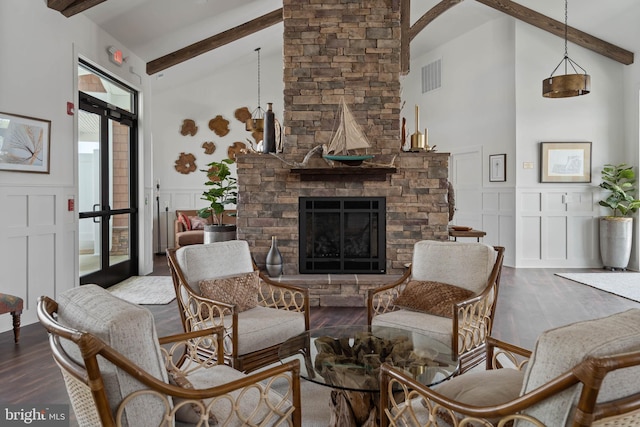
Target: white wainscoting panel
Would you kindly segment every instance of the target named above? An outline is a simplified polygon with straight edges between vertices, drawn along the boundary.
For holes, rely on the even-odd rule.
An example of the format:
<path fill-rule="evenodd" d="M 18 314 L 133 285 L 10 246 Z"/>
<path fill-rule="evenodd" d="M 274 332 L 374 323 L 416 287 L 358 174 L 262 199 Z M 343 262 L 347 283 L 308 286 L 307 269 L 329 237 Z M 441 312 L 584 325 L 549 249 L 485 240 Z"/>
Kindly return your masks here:
<path fill-rule="evenodd" d="M 537 213 L 541 211 L 541 194 L 538 192 L 521 192 L 521 212 L 526 214 L 533 212 Z"/>
<path fill-rule="evenodd" d="M 515 217 L 512 213 L 511 215 L 500 215 L 499 220 L 499 232 L 500 238 L 499 245 L 504 246 L 505 248 L 505 254 L 504 265 L 512 267 L 516 265 L 516 254 L 515 229 L 516 231 L 515 222 Z"/>
<path fill-rule="evenodd" d="M 589 268 L 600 267 L 598 228 L 599 209 L 594 197 L 595 186 L 589 185 L 574 186 L 569 184 L 570 189 L 556 187 L 550 188 L 522 189 L 516 198 L 519 202 L 517 213 L 517 254 L 516 267 L 557 268 Z"/>
<path fill-rule="evenodd" d="M 522 225 L 522 229 L 517 240 L 517 245 L 520 249 L 518 259 L 522 262 L 541 260 L 541 218 L 538 216 L 523 216 L 519 219 Z"/>
<path fill-rule="evenodd" d="M 514 190 L 510 187 L 486 187 L 482 189 L 482 224 L 479 228 L 486 232 L 486 236 L 482 240 L 483 242 L 492 245 L 497 245 L 505 247 L 505 256 L 504 265 L 509 266 L 513 266 L 515 262 L 515 238 L 514 215 L 515 204 L 514 203 Z"/>
<path fill-rule="evenodd" d="M 27 251 L 27 271 L 28 295 L 27 295 L 29 311 L 35 310 L 38 297 L 45 295 L 55 299 L 56 278 L 55 277 L 56 265 L 56 234 L 52 230 L 38 234 L 31 234 L 28 236 Z"/>
<path fill-rule="evenodd" d="M 567 224 L 568 218 L 565 216 L 555 216 L 549 215 L 542 218 L 542 236 L 545 236 L 544 244 L 541 249 L 542 251 L 542 258 L 548 260 L 563 260 L 567 259 L 567 243 L 568 239 L 567 232 Z"/>
<path fill-rule="evenodd" d="M 25 307 L 21 319 L 21 325 L 36 323 L 37 319 L 35 308 L 39 297 L 45 295 L 55 298 L 59 292 L 77 285 L 77 212 L 67 211 L 67 198 L 75 198 L 73 188 L 49 186 L 0 186 L 0 271 L 3 271 L 0 288 L 5 292 L 19 296 L 25 300 Z M 11 316 L 0 316 L 0 332 L 12 330 Z"/>
<path fill-rule="evenodd" d="M 568 259 L 574 262 L 581 262 L 581 260 L 594 260 L 596 267 L 600 267 L 599 236 L 599 232 L 598 217 L 590 216 L 573 216 L 571 221 L 568 226 L 568 238 L 571 243 L 568 248 Z"/>

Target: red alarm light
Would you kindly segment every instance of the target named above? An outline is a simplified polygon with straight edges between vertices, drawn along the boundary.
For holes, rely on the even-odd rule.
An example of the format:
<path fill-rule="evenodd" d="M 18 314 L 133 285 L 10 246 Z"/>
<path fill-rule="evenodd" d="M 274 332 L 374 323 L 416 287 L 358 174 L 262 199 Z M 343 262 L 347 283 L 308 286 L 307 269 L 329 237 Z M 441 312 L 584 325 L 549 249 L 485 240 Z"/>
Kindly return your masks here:
<path fill-rule="evenodd" d="M 106 50 L 109 54 L 109 60 L 117 65 L 121 66 L 124 61 L 124 59 L 122 51 L 112 46 L 111 46 Z"/>
<path fill-rule="evenodd" d="M 113 55 L 113 59 L 117 64 L 121 65 L 123 61 L 123 57 L 122 52 L 121 50 L 116 50 Z"/>

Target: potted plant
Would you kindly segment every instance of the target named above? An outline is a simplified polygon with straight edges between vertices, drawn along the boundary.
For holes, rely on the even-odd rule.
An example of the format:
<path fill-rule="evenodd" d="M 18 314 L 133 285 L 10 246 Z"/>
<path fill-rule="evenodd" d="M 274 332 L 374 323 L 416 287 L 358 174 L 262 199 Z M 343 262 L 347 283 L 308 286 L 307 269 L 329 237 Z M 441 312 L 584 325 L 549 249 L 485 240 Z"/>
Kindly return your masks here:
<path fill-rule="evenodd" d="M 235 239 L 236 233 L 236 224 L 224 224 L 224 213 L 226 205 L 237 203 L 237 179 L 232 176 L 228 165 L 235 161 L 228 159 L 224 159 L 220 162 L 213 162 L 208 164 L 208 170 L 200 170 L 207 173 L 208 180 L 204 184 L 209 188 L 202 195 L 201 199 L 209 202 L 209 206 L 198 210 L 198 216 L 205 218 L 212 217 L 212 224 L 205 226 L 204 243 L 208 243 Z"/>
<path fill-rule="evenodd" d="M 599 205 L 611 210 L 612 215 L 600 217 L 600 250 L 604 268 L 614 269 L 626 269 L 631 252 L 632 243 L 633 217 L 626 216 L 637 211 L 640 206 L 640 200 L 635 199 L 635 173 L 632 167 L 624 163 L 616 165 L 605 164 L 602 173 L 602 182 L 599 186 L 609 192 L 607 198 L 599 201 Z"/>

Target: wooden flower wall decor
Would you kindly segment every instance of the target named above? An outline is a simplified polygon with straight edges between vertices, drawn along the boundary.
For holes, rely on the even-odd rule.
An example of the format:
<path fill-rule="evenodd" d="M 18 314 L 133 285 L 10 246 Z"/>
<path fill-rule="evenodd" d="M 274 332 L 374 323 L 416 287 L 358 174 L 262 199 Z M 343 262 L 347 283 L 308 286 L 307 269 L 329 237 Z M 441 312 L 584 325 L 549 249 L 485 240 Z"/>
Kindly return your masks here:
<path fill-rule="evenodd" d="M 205 154 L 209 154 L 209 155 L 214 153 L 216 149 L 216 147 L 215 143 L 211 141 L 206 141 L 208 142 L 203 142 L 202 147 L 204 150 Z"/>
<path fill-rule="evenodd" d="M 234 114 L 236 119 L 242 123 L 245 124 L 247 120 L 251 119 L 251 113 L 247 107 L 243 107 L 236 109 Z"/>
<path fill-rule="evenodd" d="M 230 160 L 236 161 L 236 157 L 240 154 L 244 154 L 248 152 L 247 149 L 246 144 L 245 144 L 241 142 L 234 142 L 232 146 L 229 147 L 227 153 Z"/>
<path fill-rule="evenodd" d="M 175 170 L 182 174 L 188 174 L 197 171 L 196 156 L 192 153 L 181 152 L 175 162 Z M 228 135 L 230 131 L 230 122 L 221 115 L 217 115 L 208 122 L 208 126 L 217 136 L 222 137 Z M 227 150 L 228 159 L 236 161 L 238 155 L 254 151 L 252 140 L 246 139 L 251 147 L 250 149 L 244 142 L 234 142 Z M 194 136 L 198 131 L 198 127 L 193 119 L 184 119 L 179 132 L 184 136 Z M 251 122 L 251 113 L 247 107 L 242 107 L 235 110 L 234 117 L 246 126 L 247 121 Z M 201 145 L 205 155 L 211 155 L 215 153 L 217 147 L 215 142 L 211 141 L 203 141 Z M 250 131 L 257 144 L 263 137 L 263 132 L 252 129 Z"/>
<path fill-rule="evenodd" d="M 194 136 L 197 132 L 198 128 L 196 125 L 194 120 L 190 119 L 184 119 L 183 122 L 180 133 L 184 136 L 189 135 Z"/>
<path fill-rule="evenodd" d="M 194 155 L 190 153 L 181 152 L 179 158 L 175 162 L 175 168 L 179 173 L 184 174 L 188 174 L 195 171 L 197 169 L 196 162 L 195 164 L 196 159 Z"/>
<path fill-rule="evenodd" d="M 245 125 L 250 126 L 247 122 L 251 119 L 251 113 L 247 107 L 243 107 L 236 109 L 234 114 L 236 119 Z M 251 127 L 245 128 L 252 133 L 251 134 L 257 144 L 259 142 L 263 139 L 263 132 L 256 130 Z"/>
<path fill-rule="evenodd" d="M 210 129 L 216 133 L 220 137 L 227 135 L 229 132 L 229 121 L 223 118 L 223 117 L 219 115 L 214 118 L 210 120 L 208 124 Z"/>

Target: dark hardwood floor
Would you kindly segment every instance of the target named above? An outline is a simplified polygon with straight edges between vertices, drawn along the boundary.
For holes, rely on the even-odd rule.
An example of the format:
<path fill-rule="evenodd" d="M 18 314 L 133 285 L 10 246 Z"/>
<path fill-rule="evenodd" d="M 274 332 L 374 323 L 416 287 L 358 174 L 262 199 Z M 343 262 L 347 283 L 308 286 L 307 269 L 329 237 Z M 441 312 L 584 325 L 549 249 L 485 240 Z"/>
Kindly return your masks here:
<path fill-rule="evenodd" d="M 505 267 L 503 271 L 493 336 L 527 348 L 532 348 L 538 335 L 545 330 L 577 321 L 600 317 L 633 308 L 640 308 L 640 303 L 597 290 L 554 275 L 557 272 L 567 272 L 567 269 L 516 269 Z M 20 344 L 14 345 L 12 331 L 0 334 L 0 376 L 2 383 L 0 390 L 0 404 L 63 404 L 69 402 L 60 373 L 50 354 L 45 330 L 38 324 L 22 326 Z M 328 325 L 345 324 L 366 324 L 366 313 L 364 308 L 325 307 L 312 308 L 310 314 L 312 328 Z M 159 336 L 182 332 L 175 300 L 171 304 L 147 306 L 155 316 Z M 163 256 L 156 256 L 154 275 L 169 275 L 166 261 Z M 573 269 L 572 272 L 603 271 L 592 269 Z M 71 425 L 76 425 L 72 417 Z"/>

